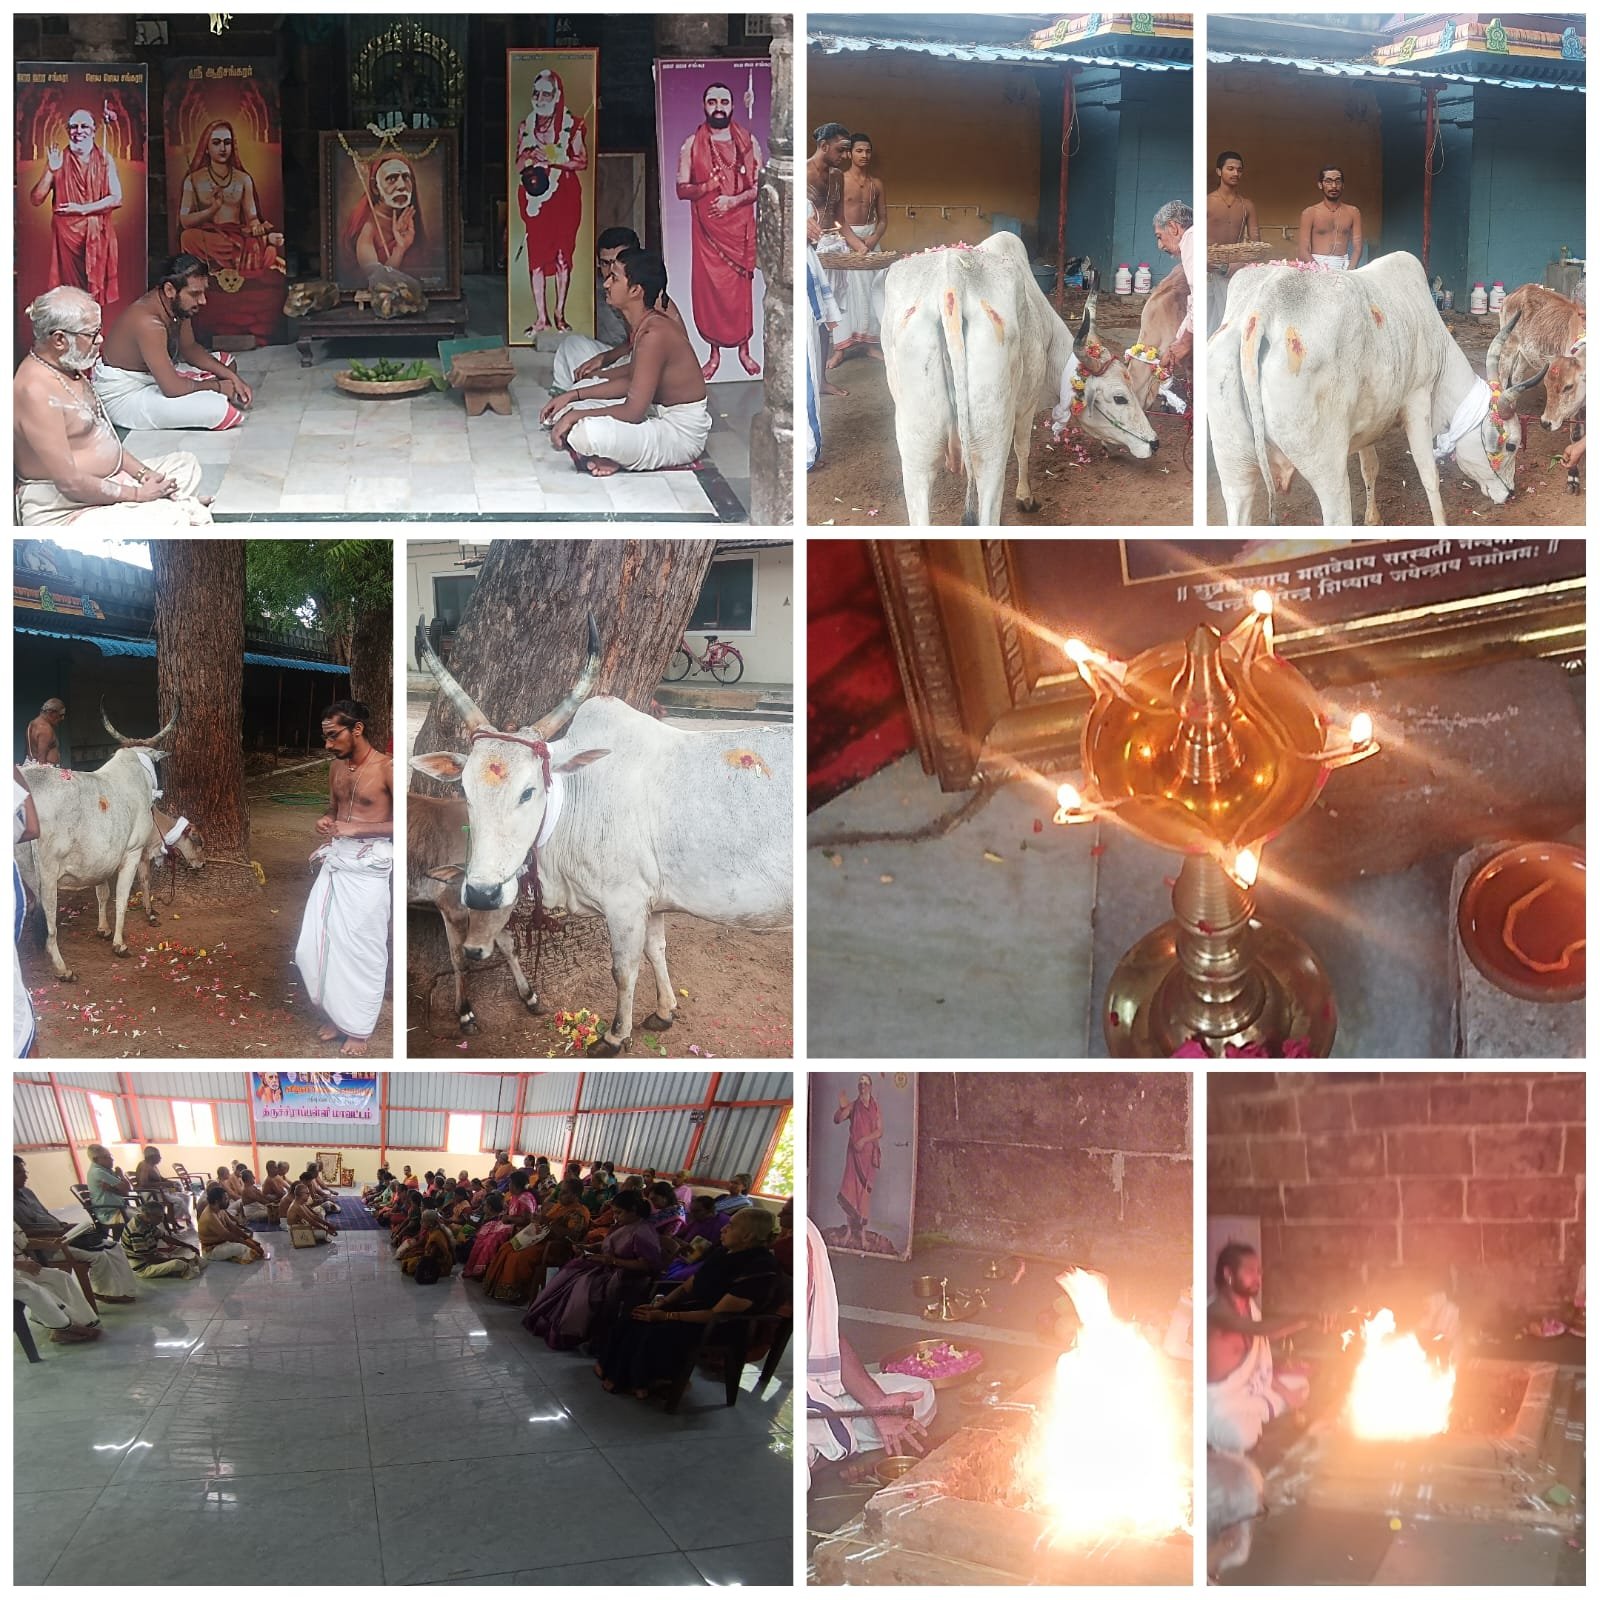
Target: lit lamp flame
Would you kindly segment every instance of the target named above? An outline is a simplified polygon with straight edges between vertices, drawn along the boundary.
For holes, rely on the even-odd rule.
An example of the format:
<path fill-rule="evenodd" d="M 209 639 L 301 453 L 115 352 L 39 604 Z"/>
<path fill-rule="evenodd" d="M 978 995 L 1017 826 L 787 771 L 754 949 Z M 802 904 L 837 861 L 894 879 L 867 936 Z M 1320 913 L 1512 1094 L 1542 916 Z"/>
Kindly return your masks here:
<path fill-rule="evenodd" d="M 1082 641 L 1072 637 L 1065 641 L 1064 652 L 1075 666 L 1081 667 L 1094 656 L 1094 652 Z"/>
<path fill-rule="evenodd" d="M 1274 608 L 1273 598 L 1269 591 L 1259 590 L 1253 594 L 1251 603 L 1255 612 L 1263 616 L 1271 616 Z"/>
<path fill-rule="evenodd" d="M 1097 1545 L 1110 1538 L 1158 1539 L 1191 1527 L 1193 1480 L 1183 1412 L 1164 1359 L 1133 1325 L 1118 1320 L 1111 1311 L 1106 1284 L 1098 1275 L 1078 1268 L 1057 1279 L 1070 1298 L 1082 1323 L 1075 1347 L 1058 1359 L 1053 1389 L 1020 1461 L 1018 1479 L 1033 1507 L 1050 1517 L 1058 1541 Z"/>
<path fill-rule="evenodd" d="M 1255 884 L 1259 871 L 1259 855 L 1250 849 L 1242 849 L 1236 855 L 1232 871 L 1234 877 L 1241 886 L 1248 888 Z"/>
<path fill-rule="evenodd" d="M 1392 1440 L 1429 1437 L 1446 1432 L 1457 1375 L 1453 1366 L 1440 1367 L 1430 1360 L 1414 1334 L 1398 1335 L 1393 1313 L 1384 1307 L 1362 1325 L 1363 1352 L 1346 1403 L 1346 1418 L 1351 1431 L 1360 1438 Z"/>
<path fill-rule="evenodd" d="M 1373 737 L 1374 729 L 1373 720 L 1368 713 L 1362 711 L 1355 714 L 1351 721 L 1350 732 L 1350 742 L 1353 747 L 1359 748 L 1370 743 Z"/>
<path fill-rule="evenodd" d="M 1076 787 L 1069 783 L 1064 782 L 1058 788 L 1056 794 L 1058 808 L 1053 819 L 1057 824 L 1067 824 L 1088 820 L 1083 808 L 1082 796 Z"/>

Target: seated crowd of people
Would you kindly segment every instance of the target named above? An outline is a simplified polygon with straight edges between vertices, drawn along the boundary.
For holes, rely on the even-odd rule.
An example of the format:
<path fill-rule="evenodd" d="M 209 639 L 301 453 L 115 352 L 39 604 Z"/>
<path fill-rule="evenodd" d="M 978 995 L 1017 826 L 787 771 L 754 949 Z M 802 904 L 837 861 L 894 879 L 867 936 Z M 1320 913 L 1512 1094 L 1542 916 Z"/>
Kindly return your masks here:
<path fill-rule="evenodd" d="M 52 1343 L 82 1343 L 100 1337 L 99 1303 L 126 1304 L 136 1300 L 138 1278 L 195 1277 L 212 1261 L 247 1264 L 267 1259 L 267 1250 L 253 1237 L 257 1228 L 284 1225 L 311 1229 L 321 1244 L 339 1232 L 329 1217 L 339 1211 L 338 1197 L 313 1162 L 291 1183 L 289 1161 L 267 1161 L 261 1181 L 240 1161 L 222 1165 L 200 1194 L 162 1170 L 160 1150 L 146 1146 L 131 1178 L 123 1172 L 106 1146 L 95 1144 L 87 1147 L 86 1195 L 89 1214 L 80 1224 L 61 1221 L 30 1188 L 24 1157 L 14 1155 L 14 1298 L 22 1302 L 31 1321 L 48 1330 Z"/>
<path fill-rule="evenodd" d="M 787 1308 L 792 1295 L 792 1200 L 776 1216 L 753 1201 L 749 1174 L 738 1174 L 725 1195 L 697 1194 L 683 1171 L 669 1181 L 649 1170 L 618 1179 L 613 1162 L 569 1163 L 558 1178 L 546 1157 L 527 1156 L 519 1167 L 502 1151 L 486 1177 L 428 1171 L 419 1179 L 407 1165 L 398 1176 L 384 1168 L 362 1197 L 375 1216 L 388 1225 L 395 1261 L 420 1284 L 447 1280 L 458 1266 L 493 1299 L 525 1308 L 522 1325 L 554 1350 L 580 1350 L 592 1355 L 604 1389 L 643 1398 L 672 1384 L 691 1353 L 723 1344 L 727 1318 Z M 745 1359 L 760 1359 L 767 1346 L 752 1340 Z"/>

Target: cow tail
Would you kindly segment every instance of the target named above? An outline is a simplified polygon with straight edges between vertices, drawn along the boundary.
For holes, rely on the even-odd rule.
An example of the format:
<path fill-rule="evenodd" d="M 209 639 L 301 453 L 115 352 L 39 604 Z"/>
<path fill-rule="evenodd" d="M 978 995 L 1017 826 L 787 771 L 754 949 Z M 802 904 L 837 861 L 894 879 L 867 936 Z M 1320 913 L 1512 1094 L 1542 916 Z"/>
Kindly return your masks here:
<path fill-rule="evenodd" d="M 971 452 L 973 434 L 966 354 L 965 296 L 957 277 L 968 268 L 965 251 L 946 252 L 947 267 L 946 280 L 938 310 L 947 396 L 955 417 L 966 488 L 963 522 L 969 524 L 977 522 L 976 480 Z"/>
<path fill-rule="evenodd" d="M 1259 338 L 1240 337 L 1240 365 L 1241 385 L 1249 415 L 1252 436 L 1259 469 L 1265 484 L 1267 507 L 1267 525 L 1276 525 L 1275 487 L 1268 454 L 1266 428 L 1261 390 L 1260 367 L 1267 345 L 1264 320 Z"/>

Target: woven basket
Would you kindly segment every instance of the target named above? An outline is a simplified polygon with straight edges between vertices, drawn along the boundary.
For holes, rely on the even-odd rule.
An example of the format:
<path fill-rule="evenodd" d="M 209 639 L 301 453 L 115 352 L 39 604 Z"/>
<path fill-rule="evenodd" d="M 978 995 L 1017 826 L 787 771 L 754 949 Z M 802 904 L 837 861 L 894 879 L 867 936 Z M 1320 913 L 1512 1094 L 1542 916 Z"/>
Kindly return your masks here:
<path fill-rule="evenodd" d="M 362 398 L 389 398 L 406 396 L 419 393 L 432 387 L 432 379 L 426 376 L 412 379 L 403 379 L 380 382 L 363 381 L 352 378 L 345 370 L 335 374 L 335 385 L 345 393 Z"/>
<path fill-rule="evenodd" d="M 868 253 L 852 252 L 834 252 L 818 257 L 826 271 L 847 270 L 864 271 L 885 269 L 901 258 L 897 251 L 877 251 Z"/>
<path fill-rule="evenodd" d="M 1226 245 L 1211 245 L 1207 247 L 1207 260 L 1210 265 L 1223 267 L 1265 261 L 1273 258 L 1274 245 L 1261 241 L 1244 241 Z"/>

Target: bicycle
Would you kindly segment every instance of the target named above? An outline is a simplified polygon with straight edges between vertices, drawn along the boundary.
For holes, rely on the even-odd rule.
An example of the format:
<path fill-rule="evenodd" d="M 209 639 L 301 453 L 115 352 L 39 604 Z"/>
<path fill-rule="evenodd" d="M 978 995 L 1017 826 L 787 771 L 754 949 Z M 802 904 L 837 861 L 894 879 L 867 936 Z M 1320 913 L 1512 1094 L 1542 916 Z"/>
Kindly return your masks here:
<path fill-rule="evenodd" d="M 694 666 L 708 673 L 718 682 L 725 685 L 736 683 L 743 676 L 744 664 L 742 656 L 736 647 L 714 635 L 708 635 L 704 654 L 698 658 L 694 656 L 684 634 L 671 657 L 664 675 L 665 681 L 676 682 L 686 678 Z"/>

